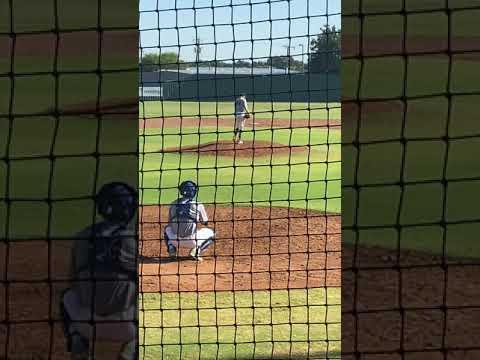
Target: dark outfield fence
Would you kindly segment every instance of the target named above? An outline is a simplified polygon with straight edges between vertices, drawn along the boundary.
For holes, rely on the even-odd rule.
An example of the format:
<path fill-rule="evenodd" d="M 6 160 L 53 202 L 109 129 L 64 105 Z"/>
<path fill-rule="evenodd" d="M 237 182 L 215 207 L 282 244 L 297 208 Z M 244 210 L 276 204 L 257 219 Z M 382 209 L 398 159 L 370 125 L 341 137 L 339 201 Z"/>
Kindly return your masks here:
<path fill-rule="evenodd" d="M 238 75 L 234 76 L 223 74 L 219 75 L 211 74 L 187 75 L 180 73 L 143 72 L 139 81 L 145 90 L 139 92 L 141 100 L 173 100 L 230 101 L 244 91 L 250 100 L 258 101 L 299 102 L 340 102 L 340 73 L 303 73 L 264 75 Z M 147 89 L 156 87 L 162 87 L 163 97 L 154 97 Z"/>

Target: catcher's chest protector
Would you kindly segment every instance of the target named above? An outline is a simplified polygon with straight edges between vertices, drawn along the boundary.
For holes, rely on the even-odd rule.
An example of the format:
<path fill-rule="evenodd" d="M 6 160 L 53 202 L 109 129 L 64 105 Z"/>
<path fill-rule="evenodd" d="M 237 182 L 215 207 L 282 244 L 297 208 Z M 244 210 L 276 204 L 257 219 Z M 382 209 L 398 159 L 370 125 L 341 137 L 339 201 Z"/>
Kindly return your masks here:
<path fill-rule="evenodd" d="M 125 232 L 119 227 L 100 226 L 95 232 L 96 238 L 94 243 L 89 243 L 86 249 L 88 252 L 88 265 L 79 275 L 83 276 L 88 275 L 93 275 L 95 281 L 83 281 L 76 284 L 77 291 L 80 297 L 80 301 L 83 306 L 91 307 L 93 300 L 94 312 L 99 315 L 107 315 L 123 311 L 133 304 L 135 299 L 136 293 L 135 281 L 136 273 L 132 272 L 126 270 L 128 264 L 123 263 L 128 258 L 122 255 L 123 241 L 132 241 L 134 237 L 127 237 Z"/>
<path fill-rule="evenodd" d="M 177 234 L 177 237 L 184 238 L 190 237 L 195 233 L 196 229 L 196 224 L 197 212 L 195 207 L 196 205 L 191 203 L 191 201 L 187 200 L 188 201 L 182 200 L 175 204 L 175 215 L 173 221 L 174 232 Z"/>

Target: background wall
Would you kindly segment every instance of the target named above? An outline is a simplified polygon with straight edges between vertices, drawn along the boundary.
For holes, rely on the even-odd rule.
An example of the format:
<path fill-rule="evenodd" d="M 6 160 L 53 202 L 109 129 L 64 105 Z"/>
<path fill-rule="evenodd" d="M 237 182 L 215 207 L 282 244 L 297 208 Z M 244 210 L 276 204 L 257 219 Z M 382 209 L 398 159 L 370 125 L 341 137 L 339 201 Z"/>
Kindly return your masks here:
<path fill-rule="evenodd" d="M 142 72 L 140 76 L 140 82 L 145 88 L 163 86 L 163 100 L 177 100 L 230 101 L 244 91 L 248 95 L 248 100 L 262 101 L 309 102 L 340 102 L 340 73 L 327 73 L 299 73 L 287 74 L 263 75 L 199 74 L 189 74 L 174 72 Z"/>

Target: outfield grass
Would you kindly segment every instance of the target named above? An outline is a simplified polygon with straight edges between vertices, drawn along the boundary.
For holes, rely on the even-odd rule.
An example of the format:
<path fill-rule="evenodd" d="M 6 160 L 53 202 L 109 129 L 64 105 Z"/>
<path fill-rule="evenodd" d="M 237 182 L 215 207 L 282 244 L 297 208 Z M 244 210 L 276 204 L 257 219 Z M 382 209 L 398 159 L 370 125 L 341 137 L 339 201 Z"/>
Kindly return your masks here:
<path fill-rule="evenodd" d="M 218 140 L 231 140 L 233 134 L 228 129 L 220 129 L 218 134 L 214 128 L 203 128 L 200 134 L 195 134 L 196 128 L 184 131 L 186 135 L 179 135 L 175 129 L 166 130 L 165 135 L 155 135 L 154 130 L 147 130 L 151 135 L 140 139 L 141 155 L 141 188 L 145 188 L 141 197 L 142 204 L 168 204 L 178 196 L 177 186 L 179 182 L 188 179 L 193 179 L 200 184 L 199 200 L 205 203 L 226 204 L 248 204 L 253 202 L 258 206 L 283 206 L 303 208 L 339 213 L 340 209 L 341 166 L 340 162 L 340 134 L 339 130 L 313 129 L 274 129 L 250 131 L 245 133 L 244 140 L 272 140 L 277 143 L 301 146 L 311 144 L 310 153 L 278 156 L 272 158 L 268 156 L 254 159 L 246 158 L 219 157 L 185 153 L 158 153 L 163 148 L 179 146 L 180 140 L 183 147 Z"/>
<path fill-rule="evenodd" d="M 150 101 L 148 102 L 140 103 L 139 112 L 139 118 L 164 117 L 195 117 L 199 116 L 206 117 L 212 117 L 233 118 L 234 106 L 233 102 L 202 102 Z M 339 103 L 314 103 L 266 102 L 252 102 L 249 103 L 250 111 L 255 113 L 256 118 L 263 119 L 281 118 L 288 119 L 341 119 L 341 108 Z"/>
<path fill-rule="evenodd" d="M 215 358 L 228 359 L 249 359 L 272 358 L 306 358 L 308 354 L 317 358 L 340 358 L 340 318 L 340 288 L 288 290 L 190 293 L 174 293 L 142 294 L 140 301 L 140 342 L 142 359 L 211 359 Z"/>

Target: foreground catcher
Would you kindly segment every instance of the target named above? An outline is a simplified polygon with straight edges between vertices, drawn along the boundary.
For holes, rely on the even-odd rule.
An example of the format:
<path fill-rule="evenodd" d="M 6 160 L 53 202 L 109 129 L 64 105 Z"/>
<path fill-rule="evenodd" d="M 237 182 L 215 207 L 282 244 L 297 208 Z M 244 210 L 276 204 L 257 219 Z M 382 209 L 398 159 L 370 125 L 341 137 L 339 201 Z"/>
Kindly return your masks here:
<path fill-rule="evenodd" d="M 103 185 L 96 198 L 97 209 L 103 220 L 85 229 L 76 236 L 72 254 L 72 270 L 74 282 L 72 287 L 64 292 L 61 305 L 67 348 L 73 359 L 94 359 L 90 354 L 92 345 L 95 340 L 123 343 L 120 359 L 137 359 L 137 266 L 136 262 L 137 248 L 135 222 L 133 222 L 137 209 L 137 192 L 127 184 L 116 182 Z"/>
<path fill-rule="evenodd" d="M 242 133 L 244 129 L 245 125 L 245 120 L 250 118 L 250 114 L 245 94 L 242 94 L 235 102 L 235 122 L 234 135 L 233 142 L 237 144 L 243 144 L 243 141 L 241 139 Z"/>
<path fill-rule="evenodd" d="M 165 229 L 164 237 L 170 258 L 174 259 L 177 258 L 177 249 L 180 247 L 186 247 L 190 249 L 190 257 L 197 261 L 202 261 L 201 255 L 209 246 L 213 244 L 215 234 L 212 229 L 205 227 L 197 230 L 197 224 L 200 223 L 207 227 L 208 219 L 204 206 L 200 203 L 194 200 L 198 191 L 197 185 L 192 181 L 185 181 L 179 187 L 181 197 L 172 203 L 169 210 L 169 222 Z"/>

